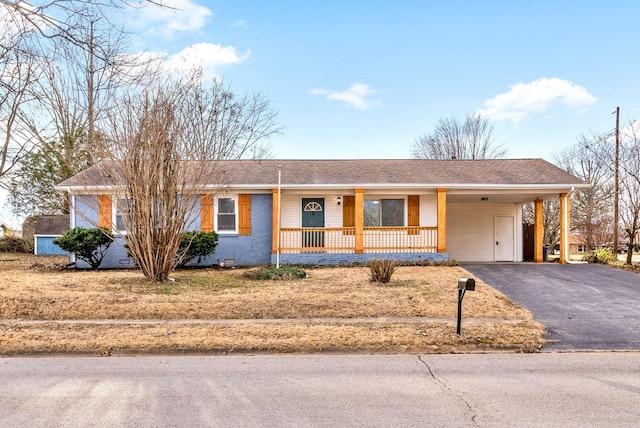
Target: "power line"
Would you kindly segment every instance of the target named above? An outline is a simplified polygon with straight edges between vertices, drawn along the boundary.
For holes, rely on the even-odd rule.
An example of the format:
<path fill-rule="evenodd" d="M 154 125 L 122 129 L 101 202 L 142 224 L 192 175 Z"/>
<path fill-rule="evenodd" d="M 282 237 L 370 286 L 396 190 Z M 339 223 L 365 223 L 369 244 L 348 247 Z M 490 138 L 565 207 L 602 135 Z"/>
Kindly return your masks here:
<path fill-rule="evenodd" d="M 610 138 L 614 136 L 617 130 L 614 129 L 598 135 L 594 135 L 592 140 L 587 144 L 583 142 L 579 142 L 571 146 L 560 151 L 553 152 L 545 158 L 555 163 L 559 161 L 567 163 L 577 158 L 586 150 L 592 151 L 595 155 L 600 156 L 593 149 L 594 146 L 608 142 Z"/>

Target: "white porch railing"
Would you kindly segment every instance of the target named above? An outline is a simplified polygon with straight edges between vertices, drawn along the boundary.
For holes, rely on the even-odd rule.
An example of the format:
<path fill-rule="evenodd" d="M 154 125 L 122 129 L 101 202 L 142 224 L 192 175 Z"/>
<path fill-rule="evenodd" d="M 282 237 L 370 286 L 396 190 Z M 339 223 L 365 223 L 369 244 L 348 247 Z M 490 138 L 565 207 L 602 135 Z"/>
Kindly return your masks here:
<path fill-rule="evenodd" d="M 437 227 L 414 226 L 410 227 L 365 227 L 362 233 L 363 253 L 398 253 L 437 252 Z M 284 254 L 323 252 L 328 253 L 356 253 L 356 228 L 282 228 L 280 238 L 280 251 Z"/>

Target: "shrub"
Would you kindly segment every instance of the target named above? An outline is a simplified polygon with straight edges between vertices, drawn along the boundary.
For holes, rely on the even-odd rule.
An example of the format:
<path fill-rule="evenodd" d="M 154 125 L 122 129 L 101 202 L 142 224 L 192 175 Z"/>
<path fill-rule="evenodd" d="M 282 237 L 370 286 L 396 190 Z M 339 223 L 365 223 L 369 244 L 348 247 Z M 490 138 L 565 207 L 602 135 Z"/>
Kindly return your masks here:
<path fill-rule="evenodd" d="M 309 275 L 304 270 L 298 267 L 291 265 L 283 265 L 278 268 L 272 265 L 264 266 L 246 271 L 243 276 L 249 279 L 260 280 L 291 280 L 305 278 Z"/>
<path fill-rule="evenodd" d="M 218 242 L 218 236 L 216 232 L 198 232 L 192 231 L 190 232 L 185 232 L 182 236 L 177 255 L 178 265 L 180 267 L 184 266 L 189 262 L 197 257 L 197 263 L 199 264 L 204 257 L 214 253 Z"/>
<path fill-rule="evenodd" d="M 610 264 L 616 261 L 617 257 L 615 256 L 610 248 L 603 248 L 601 249 L 593 250 L 585 255 L 585 260 L 591 263 Z"/>
<path fill-rule="evenodd" d="M 396 266 L 396 262 L 392 260 L 384 259 L 373 259 L 368 262 L 370 269 L 371 273 L 371 277 L 370 281 L 385 284 L 390 282 L 392 274 L 394 273 Z"/>
<path fill-rule="evenodd" d="M 62 237 L 56 238 L 53 242 L 65 251 L 72 253 L 79 259 L 88 263 L 92 269 L 97 269 L 101 263 L 107 250 L 113 241 L 113 236 L 110 230 L 103 228 L 89 228 L 77 227 L 66 232 Z"/>
<path fill-rule="evenodd" d="M 0 252 L 17 253 L 33 253 L 33 245 L 26 241 L 22 239 L 11 236 L 6 236 L 0 239 Z"/>

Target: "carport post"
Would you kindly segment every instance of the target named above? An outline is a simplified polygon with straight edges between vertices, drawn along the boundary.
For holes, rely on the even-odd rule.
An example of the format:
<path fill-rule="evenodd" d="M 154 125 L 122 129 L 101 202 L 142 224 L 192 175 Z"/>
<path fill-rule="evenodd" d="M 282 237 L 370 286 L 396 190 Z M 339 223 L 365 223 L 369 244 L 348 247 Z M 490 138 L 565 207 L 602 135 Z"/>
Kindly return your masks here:
<path fill-rule="evenodd" d="M 536 199 L 534 202 L 535 211 L 534 226 L 534 262 L 538 263 L 542 263 L 544 261 L 543 254 L 543 238 L 544 234 L 543 223 L 543 199 Z"/>

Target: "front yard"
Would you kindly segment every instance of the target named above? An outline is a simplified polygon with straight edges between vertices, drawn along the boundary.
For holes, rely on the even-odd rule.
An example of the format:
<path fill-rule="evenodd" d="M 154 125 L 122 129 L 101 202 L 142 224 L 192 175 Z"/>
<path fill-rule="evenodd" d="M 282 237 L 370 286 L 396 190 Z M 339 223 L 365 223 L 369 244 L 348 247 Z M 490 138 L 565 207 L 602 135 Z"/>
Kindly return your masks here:
<path fill-rule="evenodd" d="M 61 269 L 64 259 L 0 253 L 0 356 L 42 353 L 75 353 L 109 355 L 128 353 L 235 353 L 285 352 L 318 353 L 322 352 L 429 353 L 506 350 L 529 352 L 537 350 L 543 343 L 543 327 L 532 320 L 531 314 L 479 280 L 475 291 L 466 293 L 463 304 L 462 335 L 456 335 L 457 279 L 471 274 L 459 267 L 399 267 L 387 286 L 369 282 L 369 269 L 365 267 L 307 269 L 308 278 L 290 281 L 257 281 L 244 278 L 242 269 L 225 270 L 207 269 L 177 271 L 171 281 L 160 284 L 147 282 L 137 270 L 90 271 Z"/>

